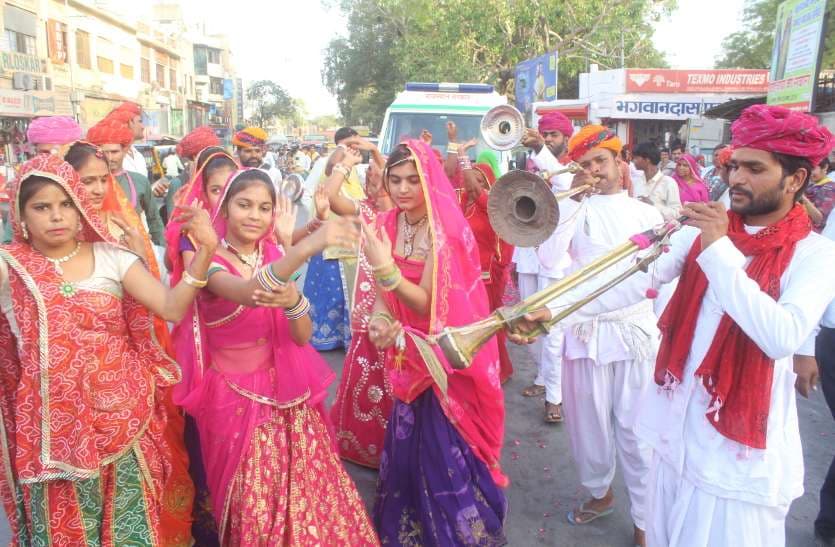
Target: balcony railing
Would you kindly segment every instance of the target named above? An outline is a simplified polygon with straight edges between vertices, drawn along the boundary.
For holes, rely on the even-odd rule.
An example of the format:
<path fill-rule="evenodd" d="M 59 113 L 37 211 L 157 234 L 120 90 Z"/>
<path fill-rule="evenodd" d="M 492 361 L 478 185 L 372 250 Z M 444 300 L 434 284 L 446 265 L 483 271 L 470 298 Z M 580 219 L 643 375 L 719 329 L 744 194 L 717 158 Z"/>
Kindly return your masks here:
<path fill-rule="evenodd" d="M 816 93 L 815 106 L 815 112 L 831 112 L 835 111 L 835 74 L 831 73 L 819 75 Z"/>

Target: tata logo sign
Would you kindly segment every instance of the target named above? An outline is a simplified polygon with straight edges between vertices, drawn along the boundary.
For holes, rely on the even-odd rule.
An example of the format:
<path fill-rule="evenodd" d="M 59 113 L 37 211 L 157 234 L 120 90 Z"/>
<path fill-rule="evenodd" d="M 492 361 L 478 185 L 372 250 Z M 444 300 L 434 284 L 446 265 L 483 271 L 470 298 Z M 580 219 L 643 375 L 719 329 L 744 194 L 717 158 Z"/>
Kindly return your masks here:
<path fill-rule="evenodd" d="M 42 64 L 39 58 L 35 56 L 13 52 L 5 51 L 0 52 L 0 66 L 3 72 L 27 72 L 38 73 L 42 72 Z"/>

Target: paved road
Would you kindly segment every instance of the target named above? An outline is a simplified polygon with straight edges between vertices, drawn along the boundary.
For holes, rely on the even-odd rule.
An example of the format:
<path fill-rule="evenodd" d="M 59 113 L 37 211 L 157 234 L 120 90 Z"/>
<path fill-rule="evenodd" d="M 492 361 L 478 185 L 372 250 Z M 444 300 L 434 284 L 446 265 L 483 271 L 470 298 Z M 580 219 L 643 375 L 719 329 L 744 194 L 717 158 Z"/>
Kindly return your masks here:
<path fill-rule="evenodd" d="M 578 483 L 569 451 L 567 435 L 561 426 L 546 425 L 542 420 L 544 399 L 533 400 L 521 397 L 519 391 L 534 378 L 534 366 L 523 349 L 512 347 L 511 352 L 516 370 L 514 377 L 505 386 L 507 417 L 503 465 L 512 482 L 507 492 L 510 510 L 505 530 L 511 546 L 538 546 L 626 547 L 631 545 L 632 527 L 626 503 L 626 494 L 619 472 L 613 486 L 618 504 L 614 514 L 584 527 L 571 526 L 566 519 L 565 513 L 583 500 L 585 495 Z M 805 495 L 793 503 L 787 522 L 787 546 L 792 547 L 813 546 L 812 524 L 817 513 L 819 488 L 835 450 L 835 426 L 821 394 L 817 391 L 810 400 L 800 400 L 799 410 L 806 468 Z M 376 473 L 354 465 L 346 464 L 369 508 L 373 502 Z M 330 351 L 324 356 L 337 372 L 341 371 L 343 353 Z M 0 525 L 0 544 L 9 541 L 8 527 L 4 518 Z"/>

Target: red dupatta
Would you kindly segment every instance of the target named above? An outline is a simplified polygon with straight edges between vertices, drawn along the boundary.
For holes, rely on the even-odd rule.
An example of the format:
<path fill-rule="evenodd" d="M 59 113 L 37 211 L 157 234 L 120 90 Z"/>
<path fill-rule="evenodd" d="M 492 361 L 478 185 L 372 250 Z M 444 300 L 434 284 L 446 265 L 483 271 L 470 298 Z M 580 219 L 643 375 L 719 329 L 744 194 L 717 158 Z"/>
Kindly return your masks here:
<path fill-rule="evenodd" d="M 429 232 L 434 260 L 428 333 L 406 325 L 406 331 L 419 337 L 439 334 L 446 326 L 462 326 L 486 317 L 489 312 L 487 295 L 482 281 L 479 253 L 473 233 L 462 213 L 456 194 L 432 148 L 417 139 L 406 143 L 415 159 L 427 208 Z M 389 351 L 387 364 L 395 396 L 408 404 L 430 386 L 434 389 L 446 416 L 461 434 L 478 458 L 485 462 L 498 486 L 505 486 L 509 483 L 500 466 L 504 424 L 504 402 L 499 377 L 498 353 L 495 338 L 483 346 L 468 369 L 454 371 L 436 346 L 433 351 L 449 375 L 446 396 L 432 380 L 425 362 L 411 337 L 407 336 L 404 364 L 395 359 L 395 350 Z M 378 225 L 387 231 L 391 241 L 396 241 L 398 208 L 378 216 Z M 385 299 L 396 298 L 392 293 L 384 293 Z"/>

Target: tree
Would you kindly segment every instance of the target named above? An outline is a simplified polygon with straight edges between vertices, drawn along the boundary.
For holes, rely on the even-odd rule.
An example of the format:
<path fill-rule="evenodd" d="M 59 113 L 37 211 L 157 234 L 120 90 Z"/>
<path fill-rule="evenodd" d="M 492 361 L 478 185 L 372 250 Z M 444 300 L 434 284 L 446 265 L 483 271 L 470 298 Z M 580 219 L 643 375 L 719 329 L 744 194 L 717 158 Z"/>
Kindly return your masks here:
<path fill-rule="evenodd" d="M 674 6 L 673 0 L 623 0 L 619 2 L 604 0 L 576 0 L 570 3 L 545 0 L 362 0 L 353 3 L 342 0 L 341 8 L 348 16 L 348 37 L 334 39 L 328 48 L 323 76 L 330 90 L 337 95 L 343 115 L 348 123 L 357 123 L 358 115 L 373 116 L 375 128 L 385 108 L 407 80 L 438 81 L 473 81 L 493 83 L 499 92 L 511 97 L 516 63 L 549 51 L 559 50 L 559 96 L 565 98 L 577 95 L 577 74 L 595 62 L 604 69 L 621 66 L 621 60 L 628 66 L 665 66 L 662 56 L 652 45 L 652 23 Z"/>
<path fill-rule="evenodd" d="M 255 126 L 267 129 L 279 120 L 284 120 L 294 122 L 299 118 L 299 107 L 296 101 L 277 83 L 269 80 L 259 80 L 251 84 L 247 89 L 246 98 L 253 104 L 254 110 L 249 122 Z"/>
<path fill-rule="evenodd" d="M 770 68 L 773 42 L 776 24 L 777 10 L 783 0 L 747 0 L 745 6 L 743 14 L 743 29 L 727 36 L 723 41 L 723 57 L 715 63 L 717 68 L 742 68 L 757 69 Z M 821 68 L 829 68 L 835 66 L 835 33 L 830 32 L 835 21 L 831 21 L 824 48 L 824 54 Z M 827 13 L 831 16 L 835 0 L 827 0 Z"/>

